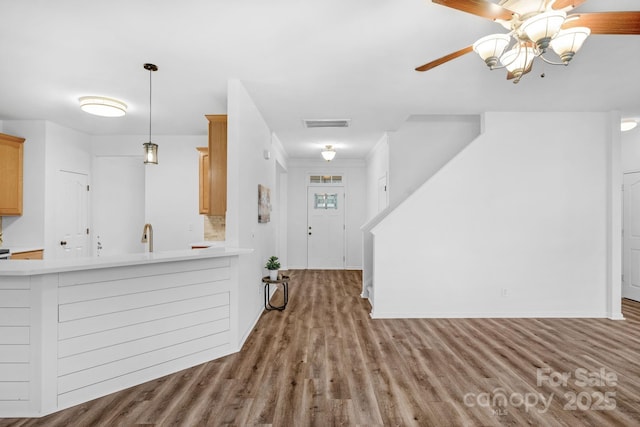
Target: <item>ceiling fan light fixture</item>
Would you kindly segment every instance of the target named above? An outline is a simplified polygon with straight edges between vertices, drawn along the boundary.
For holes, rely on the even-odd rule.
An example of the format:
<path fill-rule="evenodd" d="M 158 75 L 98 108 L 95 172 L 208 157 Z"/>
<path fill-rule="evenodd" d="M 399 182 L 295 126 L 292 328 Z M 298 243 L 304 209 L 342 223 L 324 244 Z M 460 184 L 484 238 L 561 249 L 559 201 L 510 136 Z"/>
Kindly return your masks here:
<path fill-rule="evenodd" d="M 623 119 L 621 122 L 621 131 L 625 132 L 634 129 L 638 125 L 638 121 L 635 119 Z"/>
<path fill-rule="evenodd" d="M 516 77 L 514 83 L 518 82 L 520 77 L 531 65 L 536 55 L 533 47 L 520 45 L 513 48 L 505 53 L 500 57 L 500 61 L 509 72 L 513 73 Z"/>
<path fill-rule="evenodd" d="M 561 27 L 566 19 L 566 13 L 562 11 L 549 11 L 534 16 L 524 21 L 520 27 L 520 30 L 531 40 L 536 43 L 537 47 L 542 51 L 545 51 L 553 37 L 560 31 Z"/>
<path fill-rule="evenodd" d="M 79 98 L 80 108 L 87 113 L 103 117 L 121 117 L 125 115 L 127 111 L 127 105 L 123 102 L 113 98 L 98 96 L 84 96 Z"/>
<path fill-rule="evenodd" d="M 324 149 L 322 149 L 321 154 L 324 159 L 328 162 L 332 160 L 336 156 L 336 152 L 332 145 L 326 145 Z"/>
<path fill-rule="evenodd" d="M 573 28 L 562 30 L 550 41 L 550 46 L 553 50 L 561 59 L 563 63 L 568 64 L 576 53 L 582 46 L 584 42 L 591 33 L 590 29 L 586 27 L 573 27 Z"/>
<path fill-rule="evenodd" d="M 503 34 L 491 34 L 476 41 L 473 45 L 473 49 L 485 62 L 489 68 L 493 69 L 498 63 L 498 59 L 502 55 L 509 44 L 511 39 L 509 35 Z"/>

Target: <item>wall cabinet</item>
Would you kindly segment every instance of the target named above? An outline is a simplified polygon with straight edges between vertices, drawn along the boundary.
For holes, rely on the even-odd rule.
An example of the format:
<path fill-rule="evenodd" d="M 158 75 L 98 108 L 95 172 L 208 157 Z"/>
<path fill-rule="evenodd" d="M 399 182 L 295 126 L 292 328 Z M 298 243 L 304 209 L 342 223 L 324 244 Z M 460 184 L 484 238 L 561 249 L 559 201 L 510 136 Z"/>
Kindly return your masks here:
<path fill-rule="evenodd" d="M 209 215 L 210 201 L 210 185 L 209 162 L 209 151 L 208 147 L 198 147 L 197 149 L 199 153 L 199 214 Z"/>
<path fill-rule="evenodd" d="M 22 215 L 23 193 L 23 146 L 25 139 L 5 134 L 0 133 L 0 215 Z"/>
<path fill-rule="evenodd" d="M 209 187 L 207 192 L 201 185 L 201 192 L 203 191 L 209 195 L 207 216 L 223 216 L 226 214 L 227 200 L 227 115 L 205 115 L 209 122 L 208 158 L 209 164 L 208 175 L 209 173 Z M 203 195 L 202 199 L 207 199 Z"/>

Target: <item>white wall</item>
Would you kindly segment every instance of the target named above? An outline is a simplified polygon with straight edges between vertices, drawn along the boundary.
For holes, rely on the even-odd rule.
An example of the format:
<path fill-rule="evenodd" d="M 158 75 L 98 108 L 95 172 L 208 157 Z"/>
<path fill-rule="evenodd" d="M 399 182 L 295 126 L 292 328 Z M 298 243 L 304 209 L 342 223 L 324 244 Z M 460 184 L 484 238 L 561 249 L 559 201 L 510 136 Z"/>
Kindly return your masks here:
<path fill-rule="evenodd" d="M 23 214 L 19 216 L 9 216 L 3 217 L 3 247 L 9 248 L 22 247 L 44 247 L 45 202 L 45 160 L 46 122 L 33 120 L 4 120 L 3 125 L 3 133 L 25 138 L 23 158 Z"/>
<path fill-rule="evenodd" d="M 145 221 L 151 223 L 154 230 L 154 251 L 181 249 L 189 248 L 191 243 L 203 241 L 204 223 L 198 207 L 199 176 L 198 163 L 199 157 L 196 147 L 208 146 L 207 135 L 158 135 L 152 137 L 153 142 L 159 145 L 158 154 L 159 161 L 157 165 L 144 165 L 145 178 L 143 183 L 131 183 L 131 185 L 145 185 L 145 220 L 137 226 L 141 237 Z M 115 136 L 92 136 L 93 152 L 95 156 L 139 156 L 142 165 L 142 143 L 148 140 L 148 136 L 134 135 L 119 135 Z M 139 250 L 144 251 L 146 246 L 140 242 Z M 203 130 L 207 128 L 206 120 L 203 116 Z M 95 192 L 100 192 L 101 188 L 94 188 Z M 122 229 L 130 228 L 123 225 Z"/>
<path fill-rule="evenodd" d="M 404 200 L 466 146 L 480 134 L 480 115 L 416 115 L 408 118 L 396 132 L 389 132 L 389 205 L 395 205 Z"/>
<path fill-rule="evenodd" d="M 346 209 L 345 214 L 346 225 L 345 269 L 362 269 L 362 239 L 360 227 L 365 223 L 367 211 L 367 192 L 365 163 L 361 160 L 343 159 L 338 158 L 328 163 L 318 156 L 318 160 L 300 159 L 290 159 L 288 165 L 288 239 L 289 268 L 296 269 L 305 269 L 307 265 L 307 189 L 308 175 L 343 175 L 345 183 L 346 201 Z"/>
<path fill-rule="evenodd" d="M 241 341 L 248 335 L 263 309 L 263 290 L 261 279 L 267 272 L 264 268 L 265 261 L 272 255 L 279 256 L 276 252 L 279 220 L 276 211 L 272 211 L 270 223 L 258 223 L 258 185 L 265 185 L 271 189 L 271 203 L 279 199 L 275 192 L 277 186 L 276 179 L 277 173 L 276 160 L 280 163 L 283 169 L 287 169 L 286 159 L 260 112 L 241 82 L 237 80 L 230 80 L 228 87 L 228 145 L 227 149 L 228 163 L 228 179 L 226 227 L 226 240 L 228 245 L 254 249 L 253 253 L 239 257 L 239 282 L 238 297 L 240 301 L 239 328 Z M 271 151 L 270 159 L 265 159 L 265 150 Z"/>
<path fill-rule="evenodd" d="M 485 132 L 373 229 L 375 240 L 374 317 L 458 317 L 545 316 L 620 317 L 620 298 L 607 301 L 609 294 L 620 293 L 619 273 L 619 224 L 619 187 L 616 177 L 620 172 L 616 149 L 615 117 L 607 113 L 486 113 Z M 542 124 L 531 131 L 531 123 Z"/>
<path fill-rule="evenodd" d="M 622 152 L 622 167 L 624 172 L 636 172 L 640 171 L 640 126 L 630 131 L 624 132 L 621 134 Z"/>

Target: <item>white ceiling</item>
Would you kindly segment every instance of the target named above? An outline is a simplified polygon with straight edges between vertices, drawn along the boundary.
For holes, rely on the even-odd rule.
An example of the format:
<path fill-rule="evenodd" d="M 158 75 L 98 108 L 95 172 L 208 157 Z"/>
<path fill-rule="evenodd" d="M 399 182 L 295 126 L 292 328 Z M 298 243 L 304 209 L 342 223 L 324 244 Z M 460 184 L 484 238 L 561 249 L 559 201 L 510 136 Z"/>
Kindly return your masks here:
<path fill-rule="evenodd" d="M 241 79 L 271 128 L 277 134 L 291 157 L 316 157 L 324 144 L 333 143 L 342 158 L 363 158 L 386 130 L 394 130 L 411 114 L 479 113 L 485 111 L 620 111 L 626 116 L 640 116 L 640 36 L 591 36 L 568 67 L 538 66 L 517 85 L 506 81 L 504 70 L 490 72 L 476 54 L 469 54 L 425 73 L 414 72 L 415 67 L 473 43 L 478 37 L 505 30 L 496 23 L 423 0 L 62 0 L 0 0 L 0 119 L 45 119 L 92 134 L 147 134 L 148 125 L 149 72 L 142 67 L 147 61 L 160 67 L 153 75 L 153 134 L 206 134 L 205 114 L 226 113 L 226 91 L 228 78 Z M 80 111 L 77 100 L 82 95 L 102 95 L 121 99 L 130 106 L 124 118 L 99 118 Z M 590 0 L 575 11 L 640 10 L 638 0 Z M 352 125 L 349 129 L 305 129 L 301 123 L 304 118 L 349 118 Z"/>

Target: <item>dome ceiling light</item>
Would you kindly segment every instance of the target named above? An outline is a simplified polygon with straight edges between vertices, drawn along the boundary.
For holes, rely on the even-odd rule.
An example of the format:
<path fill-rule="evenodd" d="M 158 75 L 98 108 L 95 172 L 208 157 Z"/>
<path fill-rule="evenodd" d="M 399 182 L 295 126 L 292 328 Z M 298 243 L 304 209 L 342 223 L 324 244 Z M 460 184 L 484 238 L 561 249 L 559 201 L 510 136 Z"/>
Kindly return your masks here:
<path fill-rule="evenodd" d="M 324 149 L 322 149 L 321 153 L 323 158 L 328 162 L 330 162 L 335 157 L 336 153 L 336 152 L 332 145 L 326 145 Z"/>
<path fill-rule="evenodd" d="M 621 122 L 621 131 L 625 132 L 634 129 L 638 124 L 637 120 L 635 119 L 623 119 Z"/>
<path fill-rule="evenodd" d="M 113 98 L 98 96 L 84 96 L 79 98 L 80 108 L 87 113 L 103 117 L 121 117 L 125 115 L 127 111 L 127 105 L 123 102 Z"/>

